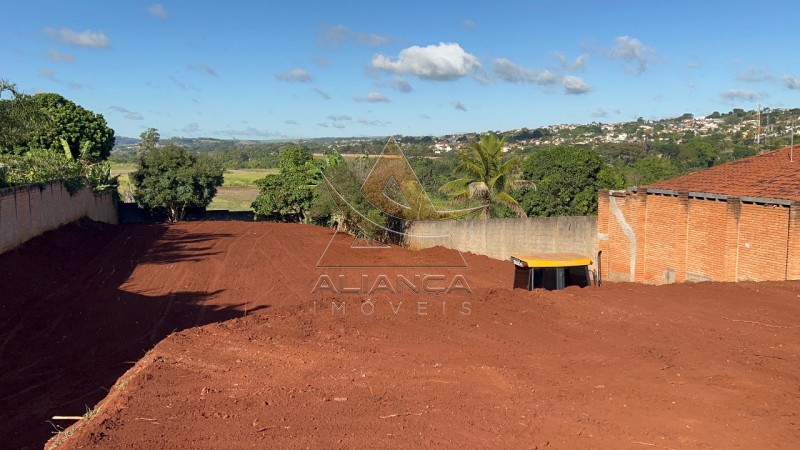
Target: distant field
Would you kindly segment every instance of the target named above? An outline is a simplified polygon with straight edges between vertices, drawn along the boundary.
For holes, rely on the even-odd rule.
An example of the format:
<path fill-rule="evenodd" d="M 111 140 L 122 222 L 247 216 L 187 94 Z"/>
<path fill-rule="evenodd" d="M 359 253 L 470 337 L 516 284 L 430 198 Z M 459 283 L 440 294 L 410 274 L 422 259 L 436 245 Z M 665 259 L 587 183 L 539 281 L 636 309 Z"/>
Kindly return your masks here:
<path fill-rule="evenodd" d="M 235 211 L 248 211 L 252 210 L 251 205 L 259 193 L 258 187 L 228 187 L 224 186 L 219 188 L 216 196 L 207 209 L 212 210 L 217 209 Z"/>
<path fill-rule="evenodd" d="M 228 187 L 242 187 L 255 186 L 255 180 L 262 178 L 269 174 L 277 174 L 280 169 L 275 168 L 271 169 L 234 169 L 226 171 L 224 175 L 224 182 L 223 186 Z"/>
<path fill-rule="evenodd" d="M 223 186 L 218 188 L 218 192 L 208 209 L 219 209 L 235 211 L 251 211 L 251 204 L 258 194 L 258 189 L 255 184 L 255 180 L 262 178 L 269 174 L 276 174 L 280 170 L 276 169 L 239 169 L 227 170 L 224 174 Z M 111 169 L 112 175 L 119 175 L 119 193 L 124 200 L 128 192 L 133 193 L 128 174 L 136 170 L 136 164 L 122 163 L 113 163 Z"/>

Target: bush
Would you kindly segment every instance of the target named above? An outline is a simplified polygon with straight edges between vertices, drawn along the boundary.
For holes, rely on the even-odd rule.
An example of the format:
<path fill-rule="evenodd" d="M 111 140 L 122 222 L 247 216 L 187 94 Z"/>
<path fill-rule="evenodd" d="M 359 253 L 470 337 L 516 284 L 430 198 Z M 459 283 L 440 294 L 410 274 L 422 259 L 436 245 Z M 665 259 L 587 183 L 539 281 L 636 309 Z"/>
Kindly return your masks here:
<path fill-rule="evenodd" d="M 61 180 L 72 194 L 83 186 L 82 176 L 82 167 L 79 161 L 67 156 L 63 153 L 54 150 L 40 149 L 33 149 L 21 155 L 0 155 L 0 162 L 6 166 L 5 184 L 10 185 L 19 185 L 37 183 L 42 183 Z"/>
<path fill-rule="evenodd" d="M 154 210 L 163 210 L 171 222 L 182 221 L 187 207 L 207 207 L 216 195 L 217 189 L 223 182 L 223 167 L 206 155 L 195 155 L 173 144 L 168 145 L 150 150 L 141 156 L 138 170 L 129 175 L 135 187 L 135 199 L 141 207 Z"/>

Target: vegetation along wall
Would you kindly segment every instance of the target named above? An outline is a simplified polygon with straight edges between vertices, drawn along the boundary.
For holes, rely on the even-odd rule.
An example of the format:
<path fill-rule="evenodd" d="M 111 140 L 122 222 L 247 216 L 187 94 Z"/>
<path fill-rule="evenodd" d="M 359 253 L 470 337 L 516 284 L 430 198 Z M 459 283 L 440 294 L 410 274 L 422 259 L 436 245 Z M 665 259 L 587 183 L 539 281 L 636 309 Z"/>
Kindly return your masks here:
<path fill-rule="evenodd" d="M 71 196 L 60 181 L 42 184 L 18 186 L 0 189 L 0 253 L 3 253 L 40 234 L 84 217 L 97 221 L 116 224 L 118 220 L 115 202 L 111 192 L 96 194 L 89 188 L 85 187 Z"/>
<path fill-rule="evenodd" d="M 695 193 L 641 189 L 637 192 L 625 191 L 600 191 L 598 208 L 598 248 L 602 253 L 603 278 L 619 281 L 632 281 L 656 284 L 690 281 L 741 281 L 800 280 L 800 202 L 778 199 L 740 197 Z"/>

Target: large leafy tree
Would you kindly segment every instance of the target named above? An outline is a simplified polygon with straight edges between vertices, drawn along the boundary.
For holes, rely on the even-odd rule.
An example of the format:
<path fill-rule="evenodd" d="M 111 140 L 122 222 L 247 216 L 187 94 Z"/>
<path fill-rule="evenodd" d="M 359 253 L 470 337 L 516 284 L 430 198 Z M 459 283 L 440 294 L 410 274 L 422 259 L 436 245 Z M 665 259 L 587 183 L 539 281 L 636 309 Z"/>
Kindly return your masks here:
<path fill-rule="evenodd" d="M 252 204 L 253 209 L 257 214 L 283 221 L 307 221 L 306 213 L 312 205 L 319 173 L 319 169 L 314 163 L 311 154 L 304 150 L 294 147 L 284 149 L 280 152 L 279 173 L 268 175 L 264 178 L 256 181 L 260 189 L 260 193 Z"/>
<path fill-rule="evenodd" d="M 518 216 L 525 217 L 526 213 L 512 194 L 525 184 L 518 178 L 519 161 L 518 157 L 504 158 L 502 152 L 506 138 L 498 138 L 494 133 L 488 133 L 473 141 L 466 150 L 459 152 L 459 163 L 457 167 L 461 177 L 444 184 L 439 190 L 457 199 L 475 199 L 479 201 L 481 206 L 481 219 L 487 219 L 492 216 L 498 216 L 504 209 L 513 211 Z"/>
<path fill-rule="evenodd" d="M 141 156 L 138 170 L 129 175 L 135 187 L 135 199 L 140 206 L 149 209 L 165 211 L 171 222 L 182 221 L 187 207 L 207 207 L 216 195 L 217 189 L 223 182 L 223 169 L 216 161 L 205 155 L 196 155 L 172 143 L 149 151 Z"/>
<path fill-rule="evenodd" d="M 0 80 L 0 153 L 23 153 L 29 150 L 29 146 L 35 131 L 45 123 L 45 115 L 39 106 L 34 102 L 33 97 L 18 91 L 16 85 L 6 80 Z M 4 95 L 9 98 L 4 99 Z"/>
<path fill-rule="evenodd" d="M 615 186 L 602 186 L 601 180 L 615 178 L 602 175 L 605 166 L 599 154 L 593 150 L 566 146 L 559 146 L 539 150 L 528 157 L 523 164 L 523 178 L 535 182 L 537 188 L 524 193 L 521 204 L 530 216 L 553 216 L 588 215 L 596 213 L 598 188 Z"/>
<path fill-rule="evenodd" d="M 115 142 L 114 130 L 109 128 L 103 116 L 87 110 L 58 94 L 52 93 L 39 93 L 30 98 L 44 116 L 44 121 L 36 126 L 30 137 L 30 148 L 56 149 L 60 151 L 66 145 L 74 158 L 85 158 L 93 162 L 108 158 Z"/>

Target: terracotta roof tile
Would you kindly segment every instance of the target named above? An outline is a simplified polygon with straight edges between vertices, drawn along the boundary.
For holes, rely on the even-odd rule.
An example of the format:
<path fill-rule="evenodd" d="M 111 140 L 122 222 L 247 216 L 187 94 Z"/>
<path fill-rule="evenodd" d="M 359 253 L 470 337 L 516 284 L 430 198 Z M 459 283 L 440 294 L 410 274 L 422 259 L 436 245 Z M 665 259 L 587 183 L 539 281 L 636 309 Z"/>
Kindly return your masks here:
<path fill-rule="evenodd" d="M 699 192 L 735 196 L 744 196 L 793 200 L 800 200 L 800 145 L 795 145 L 793 161 L 790 161 L 790 147 L 786 147 L 688 174 L 666 180 L 644 187 L 687 192 Z"/>

